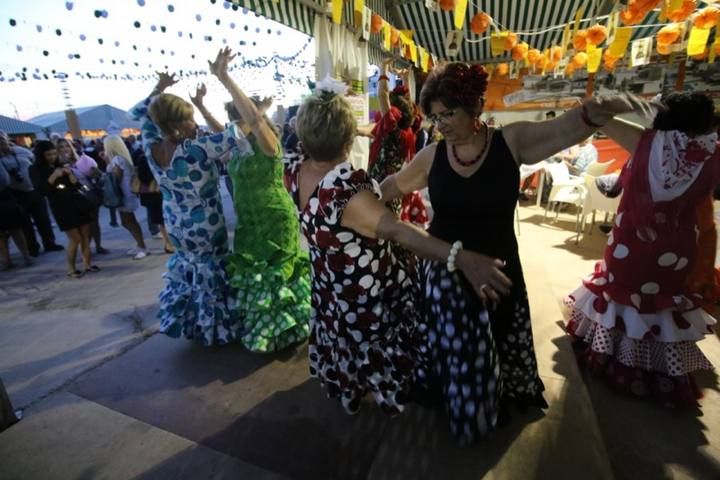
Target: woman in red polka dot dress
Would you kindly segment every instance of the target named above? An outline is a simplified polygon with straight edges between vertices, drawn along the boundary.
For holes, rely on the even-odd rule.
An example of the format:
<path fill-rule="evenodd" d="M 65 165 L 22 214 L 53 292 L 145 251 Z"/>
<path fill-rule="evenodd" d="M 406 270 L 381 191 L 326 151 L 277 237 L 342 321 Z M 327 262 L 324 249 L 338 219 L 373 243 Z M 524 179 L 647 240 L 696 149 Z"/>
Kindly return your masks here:
<path fill-rule="evenodd" d="M 716 320 L 701 309 L 701 297 L 688 291 L 685 283 L 697 252 L 697 205 L 710 194 L 720 179 L 720 151 L 717 147 L 717 135 L 712 132 L 714 108 L 711 99 L 701 94 L 671 94 L 663 102 L 651 129 L 645 130 L 640 126 L 616 119 L 605 125 L 603 131 L 634 154 L 621 173 L 619 181 L 624 193 L 604 255 L 592 274 L 565 300 L 571 314 L 567 324 L 568 331 L 577 339 L 580 363 L 599 376 L 604 376 L 612 390 L 655 401 L 668 406 L 696 406 L 700 393 L 691 376 L 692 371 L 713 368 L 696 344 L 710 329 Z"/>

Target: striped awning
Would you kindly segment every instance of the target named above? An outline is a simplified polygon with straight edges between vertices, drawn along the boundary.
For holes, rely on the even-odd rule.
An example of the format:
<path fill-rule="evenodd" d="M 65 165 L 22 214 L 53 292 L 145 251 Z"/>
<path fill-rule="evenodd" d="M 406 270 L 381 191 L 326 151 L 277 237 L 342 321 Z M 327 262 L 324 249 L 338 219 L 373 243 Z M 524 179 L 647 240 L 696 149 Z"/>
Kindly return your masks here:
<path fill-rule="evenodd" d="M 232 3 L 241 7 L 295 29 L 308 35 L 313 35 L 314 19 L 316 12 L 324 8 L 322 0 L 308 0 L 304 1 L 292 0 L 232 0 Z"/>

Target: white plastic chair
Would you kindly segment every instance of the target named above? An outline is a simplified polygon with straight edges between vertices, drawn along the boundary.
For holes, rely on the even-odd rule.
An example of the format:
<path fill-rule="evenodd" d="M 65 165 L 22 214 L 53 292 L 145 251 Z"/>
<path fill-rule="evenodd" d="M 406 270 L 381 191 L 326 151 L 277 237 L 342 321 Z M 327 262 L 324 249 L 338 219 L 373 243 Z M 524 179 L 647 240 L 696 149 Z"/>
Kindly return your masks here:
<path fill-rule="evenodd" d="M 553 183 L 545 210 L 545 219 L 549 210 L 555 209 L 555 222 L 559 215 L 559 205 L 564 203 L 576 206 L 576 245 L 579 241 L 581 222 L 581 215 L 587 192 L 585 187 L 583 178 L 570 175 L 567 166 L 563 163 L 552 163 L 547 166 L 546 170 L 551 176 Z"/>
<path fill-rule="evenodd" d="M 592 218 L 589 233 L 592 234 L 596 218 L 596 213 L 599 211 L 605 213 L 605 221 L 607 222 L 609 215 L 615 215 L 619 206 L 622 195 L 612 198 L 605 196 L 598 188 L 595 181 L 596 177 L 589 174 L 584 174 L 584 185 L 587 192 L 583 205 L 582 216 L 582 227 L 581 231 L 584 232 L 587 221 L 587 216 L 592 214 Z"/>

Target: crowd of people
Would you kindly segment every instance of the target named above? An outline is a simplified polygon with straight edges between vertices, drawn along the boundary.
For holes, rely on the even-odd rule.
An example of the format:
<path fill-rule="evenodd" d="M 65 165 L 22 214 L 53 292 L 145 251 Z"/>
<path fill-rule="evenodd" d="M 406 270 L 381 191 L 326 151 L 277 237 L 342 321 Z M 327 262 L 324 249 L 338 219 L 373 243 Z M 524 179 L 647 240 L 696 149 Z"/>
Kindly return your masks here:
<path fill-rule="evenodd" d="M 278 351 L 309 340 L 309 371 L 348 413 L 356 413 L 368 393 L 385 412 L 398 415 L 410 401 L 440 407 L 447 412 L 451 430 L 463 443 L 482 439 L 510 418 L 513 408 L 547 408 L 534 351 L 530 305 L 513 225 L 521 168 L 557 156 L 577 173 L 593 161 L 589 140 L 599 129 L 634 154 L 617 179 L 624 193 L 604 257 L 583 285 L 567 297 L 568 331 L 578 349 L 578 360 L 620 391 L 674 406 L 695 405 L 699 394 L 690 373 L 712 367 L 696 344 L 716 321 L 703 309 L 703 295 L 689 289 L 688 272 L 698 259 L 695 210 L 720 180 L 720 171 L 712 101 L 700 94 L 672 94 L 652 109 L 647 102 L 626 94 L 594 96 L 556 117 L 537 122 L 522 121 L 499 127 L 482 119 L 488 74 L 481 66 L 450 63 L 436 67 L 423 84 L 417 106 L 403 87 L 388 89 L 388 63 L 383 65 L 379 85 L 380 110 L 376 124 L 358 126 L 346 96 L 348 86 L 331 78 L 320 82 L 288 123 L 292 128 L 283 134 L 265 114 L 270 102 L 248 97 L 227 72 L 234 55 L 226 47 L 209 64 L 211 73 L 227 91 L 229 123 L 223 126 L 203 104 L 204 84 L 188 101 L 165 91 L 177 81 L 174 75 L 160 72 L 156 88 L 129 113 L 141 123 L 141 139 L 104 138 L 99 159 L 79 152 L 68 141 L 38 141 L 33 154 L 1 142 L 0 195 L 1 229 L 14 239 L 28 263 L 38 251 L 26 233 L 31 215 L 47 250 L 57 249 L 42 198 L 46 196 L 57 225 L 67 234 L 68 276 L 80 276 L 99 269 L 92 261 L 91 239 L 97 253 L 103 254 L 96 206 L 83 207 L 82 186 L 90 187 L 103 173 L 115 176 L 121 193 L 120 220 L 137 245 L 130 253 L 138 260 L 148 254 L 134 211 L 142 204 L 148 208 L 149 220 L 159 228 L 170 256 L 159 301 L 160 330 L 173 338 L 183 336 L 204 345 L 238 342 L 256 353 Z M 226 172 L 237 218 L 233 249 L 230 244 L 218 185 Z M 356 135 L 372 137 L 368 172 L 348 162 Z M 649 130 L 614 117 L 629 112 L 655 116 Z M 211 131 L 201 133 L 193 119 L 197 108 Z M 427 190 L 433 214 L 430 220 L 420 192 Z M 82 255 L 82 270 L 75 269 L 78 247 Z M 309 250 L 300 247 L 299 233 L 303 234 Z"/>

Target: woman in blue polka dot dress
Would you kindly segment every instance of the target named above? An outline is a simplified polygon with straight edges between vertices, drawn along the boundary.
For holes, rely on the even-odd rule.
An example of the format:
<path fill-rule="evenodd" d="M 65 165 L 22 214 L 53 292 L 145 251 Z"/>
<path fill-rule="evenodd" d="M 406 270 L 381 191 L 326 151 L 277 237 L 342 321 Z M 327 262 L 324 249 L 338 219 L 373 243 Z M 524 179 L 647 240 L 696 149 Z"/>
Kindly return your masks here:
<path fill-rule="evenodd" d="M 242 337 L 242 323 L 227 274 L 228 237 L 218 184 L 219 177 L 218 160 L 230 151 L 251 152 L 251 145 L 243 138 L 238 138 L 233 128 L 208 136 L 197 136 L 197 126 L 193 120 L 193 106 L 178 96 L 161 92 L 178 81 L 174 77 L 160 72 L 158 83 L 151 95 L 130 111 L 130 116 L 141 121 L 143 143 L 151 169 L 163 195 L 165 225 L 177 252 L 169 259 L 165 276 L 166 285 L 159 297 L 160 307 L 161 331 L 172 337 L 184 336 L 203 345 L 226 344 Z"/>

